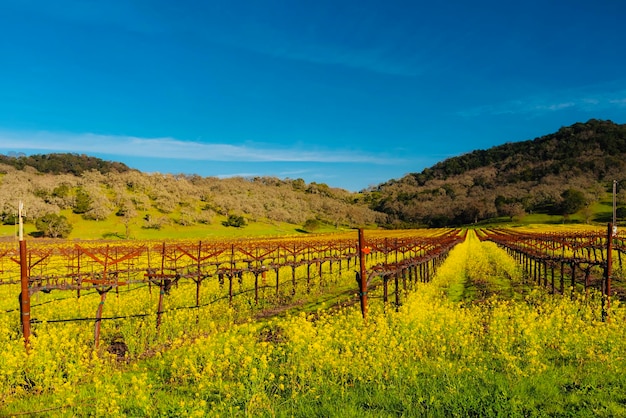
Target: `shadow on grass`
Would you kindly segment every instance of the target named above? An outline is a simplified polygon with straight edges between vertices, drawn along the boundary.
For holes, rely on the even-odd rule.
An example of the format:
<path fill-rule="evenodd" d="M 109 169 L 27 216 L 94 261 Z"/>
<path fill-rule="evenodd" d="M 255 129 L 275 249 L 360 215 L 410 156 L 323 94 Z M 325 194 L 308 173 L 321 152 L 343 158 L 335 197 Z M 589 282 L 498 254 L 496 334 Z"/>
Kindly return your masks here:
<path fill-rule="evenodd" d="M 102 236 L 103 239 L 126 239 L 126 236 L 120 233 L 114 232 L 106 232 L 108 233 L 104 233 Z"/>

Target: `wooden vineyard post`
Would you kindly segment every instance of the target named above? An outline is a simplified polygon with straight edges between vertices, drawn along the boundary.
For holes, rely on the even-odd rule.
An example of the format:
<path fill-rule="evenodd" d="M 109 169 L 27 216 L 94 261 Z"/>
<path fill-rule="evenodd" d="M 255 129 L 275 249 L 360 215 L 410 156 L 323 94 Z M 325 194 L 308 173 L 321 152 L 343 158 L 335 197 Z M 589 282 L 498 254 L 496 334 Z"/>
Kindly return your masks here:
<path fill-rule="evenodd" d="M 99 346 L 101 324 L 103 309 L 107 294 L 113 287 L 108 288 L 103 290 L 97 290 L 100 295 L 100 300 L 96 314 L 96 318 L 94 328 L 94 345 L 97 350 Z"/>
<path fill-rule="evenodd" d="M 197 275 L 195 281 L 196 279 L 196 307 L 200 307 L 200 293 L 201 283 L 203 279 L 202 275 L 201 274 L 201 257 L 202 241 L 199 241 L 197 255 L 196 263 L 197 263 L 196 269 Z"/>
<path fill-rule="evenodd" d="M 311 267 L 311 249 L 309 246 L 308 250 L 307 261 L 307 294 L 310 293 L 310 289 L 311 285 L 310 286 L 311 276 L 311 271 L 310 273 Z"/>
<path fill-rule="evenodd" d="M 359 294 L 360 298 L 362 315 L 364 320 L 368 319 L 367 318 L 367 280 L 365 264 L 366 249 L 364 246 L 364 240 L 363 229 L 359 227 L 358 232 L 358 242 L 359 264 L 360 265 L 359 272 L 359 280 L 360 292 Z"/>
<path fill-rule="evenodd" d="M 588 297 L 589 295 L 590 279 L 590 275 L 591 265 L 590 265 L 585 268 L 585 279 L 584 284 L 585 296 Z"/>
<path fill-rule="evenodd" d="M 528 257 L 528 254 L 524 253 L 522 253 L 522 257 L 524 258 L 524 272 L 527 274 L 524 274 L 524 284 L 526 284 L 526 280 L 530 280 L 530 257 Z"/>
<path fill-rule="evenodd" d="M 262 270 L 261 274 L 262 282 L 261 288 L 262 292 L 262 297 L 264 298 L 267 296 L 265 295 L 266 291 L 265 290 L 267 286 L 267 270 Z M 264 266 L 259 267 L 263 269 L 266 267 Z"/>
<path fill-rule="evenodd" d="M 406 292 L 407 290 L 407 274 L 406 269 L 403 268 L 401 271 L 402 281 L 403 291 Z"/>
<path fill-rule="evenodd" d="M 394 281 L 395 301 L 395 309 L 397 313 L 399 310 L 400 303 L 399 290 L 399 273 L 396 269 L 396 271 L 394 274 Z"/>
<path fill-rule="evenodd" d="M 202 280 L 198 277 L 198 279 L 196 279 L 196 289 L 195 306 L 197 309 L 200 305 L 200 292 L 201 284 Z"/>
<path fill-rule="evenodd" d="M 386 308 L 388 301 L 388 283 L 389 277 L 388 275 L 384 275 L 383 278 L 383 300 L 385 308 Z"/>
<path fill-rule="evenodd" d="M 157 312 L 156 325 L 157 331 L 160 327 L 162 318 L 163 308 L 163 300 L 165 292 L 164 289 L 164 283 L 162 279 L 158 281 L 160 293 L 159 291 L 159 296 Z M 165 260 L 166 255 L 165 250 L 166 252 L 166 246 L 165 242 L 162 243 L 161 258 L 161 276 L 165 275 L 164 274 Z"/>
<path fill-rule="evenodd" d="M 324 287 L 323 286 L 323 261 L 318 261 L 317 264 L 318 269 L 319 281 L 320 288 Z"/>
<path fill-rule="evenodd" d="M 275 287 L 275 295 L 278 299 L 279 293 L 279 289 L 280 269 L 280 246 L 277 250 L 277 253 L 275 265 L 276 278 Z M 287 259 L 285 255 L 285 257 L 284 256 L 286 262 Z"/>
<path fill-rule="evenodd" d="M 612 223 L 608 223 L 607 242 L 607 252 L 606 265 L 604 277 L 602 300 L 602 321 L 609 321 L 610 300 L 611 286 L 612 264 L 613 238 L 614 231 Z"/>
<path fill-rule="evenodd" d="M 164 285 L 163 281 L 159 281 L 159 289 L 160 289 L 158 302 L 157 311 L 156 328 L 159 329 L 162 321 L 163 307 L 164 298 L 165 292 Z"/>
<path fill-rule="evenodd" d="M 100 302 L 96 314 L 96 319 L 94 327 L 94 345 L 97 350 L 99 346 L 100 333 L 102 316 L 103 309 L 107 294 L 113 287 L 106 287 L 108 288 L 98 289 L 97 290 L 100 295 Z M 102 282 L 106 282 L 108 275 L 109 246 L 107 244 L 106 248 L 106 252 L 104 257 L 102 277 Z"/>
<path fill-rule="evenodd" d="M 29 277 L 26 242 L 25 242 L 23 234 L 23 220 L 22 215 L 23 203 L 19 201 L 19 248 L 21 292 L 20 295 L 20 316 L 23 335 L 26 349 L 28 350 L 30 337 L 30 300 Z"/>
<path fill-rule="evenodd" d="M 76 275 L 78 282 L 79 285 L 77 289 L 77 298 L 80 298 L 81 293 L 80 289 L 81 273 L 80 275 L 81 269 L 81 260 L 80 258 L 81 254 L 80 250 L 76 249 L 77 266 Z"/>
<path fill-rule="evenodd" d="M 296 245 L 294 242 L 293 247 L 293 252 L 290 253 L 293 257 L 293 261 L 291 265 L 292 277 L 291 275 L 292 289 L 291 294 L 292 296 L 296 294 L 296 272 L 297 260 L 296 249 Z"/>
<path fill-rule="evenodd" d="M 571 264 L 571 284 L 570 282 L 571 288 L 571 296 L 570 294 L 571 299 L 574 299 L 575 291 L 576 282 L 575 284 L 576 274 L 576 265 L 573 261 Z"/>
<path fill-rule="evenodd" d="M 239 275 L 239 273 L 235 271 L 236 264 L 235 261 L 235 248 L 234 244 L 231 244 L 230 253 L 230 274 L 228 274 L 229 284 L 229 306 L 231 306 L 232 308 L 233 302 L 233 280 L 235 276 L 235 275 Z"/>
<path fill-rule="evenodd" d="M 233 290 L 233 274 L 231 270 L 231 273 L 227 275 L 229 282 L 229 306 L 231 306 L 232 308 Z"/>

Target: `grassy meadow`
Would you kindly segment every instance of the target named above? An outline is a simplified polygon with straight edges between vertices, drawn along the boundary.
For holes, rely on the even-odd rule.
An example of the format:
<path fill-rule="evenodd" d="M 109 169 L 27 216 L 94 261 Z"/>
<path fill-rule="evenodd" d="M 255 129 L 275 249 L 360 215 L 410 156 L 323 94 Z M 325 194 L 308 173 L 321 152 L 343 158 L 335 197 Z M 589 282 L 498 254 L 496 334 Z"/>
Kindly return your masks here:
<path fill-rule="evenodd" d="M 403 294 L 397 312 L 394 305 L 385 306 L 379 294 L 371 294 L 369 319 L 364 322 L 357 305 L 330 308 L 330 303 L 315 303 L 322 295 L 310 295 L 310 300 L 276 316 L 261 316 L 244 299 L 234 308 L 217 303 L 198 310 L 173 310 L 164 318 L 162 330 L 155 332 L 154 316 L 103 324 L 104 342 L 98 350 L 93 348 L 93 323 L 43 323 L 37 326 L 30 353 L 26 354 L 18 330 L 18 312 L 8 312 L 7 285 L 1 290 L 0 339 L 3 355 L 0 364 L 0 416 L 258 416 L 277 417 L 514 416 L 626 416 L 626 310 L 615 300 L 609 322 L 601 322 L 598 300 L 553 296 L 529 285 L 513 260 L 493 243 L 480 242 L 471 230 L 465 242 L 455 247 L 430 283 L 415 283 L 412 292 Z M 98 300 L 96 294 L 48 304 L 43 294 L 36 310 L 40 319 L 66 315 L 92 315 Z M 153 310 L 155 293 L 144 307 L 133 292 L 121 293 L 106 302 L 114 312 Z M 129 350 L 121 358 L 107 349 L 118 339 L 124 340 Z M 176 304 L 176 298 L 192 298 L 192 289 L 180 288 L 170 296 L 169 303 Z"/>
<path fill-rule="evenodd" d="M 308 232 L 303 230 L 301 225 L 296 225 L 283 222 L 260 220 L 248 222 L 245 227 L 232 227 L 224 226 L 225 216 L 216 215 L 210 224 L 196 224 L 183 226 L 172 222 L 164 225 L 159 229 L 144 228 L 143 218 L 132 219 L 129 226 L 129 239 L 140 240 L 202 239 L 207 238 L 235 238 L 300 235 Z M 63 211 L 62 215 L 66 217 L 73 228 L 68 239 L 95 240 L 107 239 L 116 240 L 125 239 L 126 227 L 120 217 L 112 215 L 101 221 L 85 220 L 81 215 L 75 214 L 70 211 Z M 0 225 L 0 237 L 9 237 L 18 235 L 16 225 Z M 327 233 L 342 232 L 346 230 L 328 225 L 324 225 L 314 233 Z M 35 225 L 27 222 L 24 226 L 24 232 L 27 237 L 36 231 Z"/>

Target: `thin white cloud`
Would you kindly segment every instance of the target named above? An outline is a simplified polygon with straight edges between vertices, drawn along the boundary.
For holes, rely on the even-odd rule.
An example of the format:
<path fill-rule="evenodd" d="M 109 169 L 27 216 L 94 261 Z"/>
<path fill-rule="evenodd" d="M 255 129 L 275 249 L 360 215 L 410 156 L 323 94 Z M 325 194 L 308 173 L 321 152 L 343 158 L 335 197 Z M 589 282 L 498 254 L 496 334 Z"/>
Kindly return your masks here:
<path fill-rule="evenodd" d="M 326 65 L 338 65 L 350 68 L 361 69 L 381 74 L 405 76 L 411 77 L 419 75 L 422 71 L 419 69 L 396 60 L 392 60 L 385 56 L 388 52 L 382 48 L 356 49 L 341 48 L 334 45 L 305 45 L 301 45 L 278 48 L 268 48 L 258 45 L 255 48 L 256 52 L 263 53 L 281 58 Z"/>
<path fill-rule="evenodd" d="M 192 28 L 196 36 L 221 44 L 281 59 L 295 61 L 357 69 L 379 74 L 409 77 L 417 76 L 423 73 L 425 68 L 423 60 L 418 60 L 414 46 L 405 36 L 407 28 L 389 28 L 385 34 L 380 34 L 376 18 L 365 13 L 346 23 L 348 26 L 337 30 L 341 36 L 330 37 L 325 34 L 323 29 L 316 28 L 315 22 L 303 22 L 308 26 L 307 30 L 295 31 L 288 31 L 280 24 L 275 24 L 258 19 L 250 20 L 243 17 L 232 23 L 237 26 L 226 31 L 219 31 L 210 27 Z M 371 37 L 371 42 L 362 42 L 362 36 Z"/>
<path fill-rule="evenodd" d="M 553 93 L 549 95 L 529 97 L 518 100 L 475 107 L 458 112 L 459 115 L 468 118 L 485 115 L 524 114 L 538 115 L 566 110 L 598 111 L 617 108 L 626 106 L 626 92 L 623 88 L 612 91 L 608 91 L 605 86 L 595 86 L 595 88 L 583 88 Z M 595 90 L 593 93 L 588 90 Z"/>
<path fill-rule="evenodd" d="M 546 105 L 537 105 L 536 110 L 540 111 L 544 110 L 551 111 L 556 111 L 569 108 L 574 107 L 577 105 L 575 102 L 566 102 L 562 103 L 557 103 Z"/>
<path fill-rule="evenodd" d="M 251 51 L 284 59 L 327 65 L 337 65 L 390 75 L 415 76 L 423 72 L 422 66 L 409 59 L 406 53 L 400 54 L 394 53 L 398 40 L 388 45 L 381 41 L 387 37 L 377 36 L 381 40 L 378 46 L 369 43 L 366 47 L 349 46 L 336 41 L 325 41 L 315 36 L 306 36 L 301 33 L 296 37 L 277 28 L 271 23 L 263 23 L 262 19 L 252 19 L 239 15 L 236 21 L 215 22 L 205 24 L 196 16 L 186 16 L 182 18 L 175 14 L 168 14 L 169 8 L 145 6 L 138 2 L 119 1 L 97 2 L 87 2 L 80 0 L 65 0 L 58 2 L 35 0 L 27 2 L 13 0 L 12 6 L 28 12 L 38 12 L 52 19 L 75 24 L 106 25 L 142 33 L 153 34 L 164 33 L 182 35 L 191 33 L 197 39 L 202 39 L 208 43 L 220 43 Z M 357 21 L 355 29 L 376 30 L 375 22 Z M 213 18 L 213 13 L 201 6 L 194 6 L 194 10 L 199 16 Z M 396 28 L 396 37 L 404 31 Z M 358 35 L 347 36 L 359 40 Z M 345 28 L 344 32 L 350 34 L 349 30 Z M 394 31 L 391 27 L 387 32 Z"/>
<path fill-rule="evenodd" d="M 254 144 L 236 145 L 220 143 L 207 143 L 191 141 L 184 141 L 173 138 L 143 138 L 128 136 L 101 135 L 89 133 L 82 134 L 41 132 L 13 132 L 0 130 L 0 148 L 21 152 L 29 151 L 64 152 L 87 154 L 105 154 L 138 157 L 206 161 L 291 162 L 356 163 L 391 164 L 399 163 L 400 159 L 389 158 L 346 150 L 311 150 L 303 149 L 259 146 Z"/>

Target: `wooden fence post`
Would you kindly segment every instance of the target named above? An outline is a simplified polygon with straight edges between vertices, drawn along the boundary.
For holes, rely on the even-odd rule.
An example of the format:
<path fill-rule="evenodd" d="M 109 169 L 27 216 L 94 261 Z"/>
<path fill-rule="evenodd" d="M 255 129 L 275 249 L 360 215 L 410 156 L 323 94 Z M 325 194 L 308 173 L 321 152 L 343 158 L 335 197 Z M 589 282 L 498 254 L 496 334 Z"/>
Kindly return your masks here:
<path fill-rule="evenodd" d="M 602 321 L 609 321 L 610 298 L 611 290 L 612 261 L 613 243 L 613 227 L 612 223 L 608 223 L 607 242 L 607 253 L 605 273 L 603 289 L 602 302 Z"/>
<path fill-rule="evenodd" d="M 395 309 L 397 313 L 399 310 L 400 303 L 399 290 L 399 272 L 396 270 L 394 274 L 394 281 L 395 301 Z"/>
<path fill-rule="evenodd" d="M 29 279 L 29 274 L 26 243 L 23 234 L 23 218 L 22 216 L 23 204 L 20 200 L 18 212 L 19 224 L 19 238 L 20 272 L 21 289 L 20 298 L 20 317 L 22 329 L 26 349 L 28 352 L 30 335 L 30 302 Z"/>
<path fill-rule="evenodd" d="M 98 289 L 98 293 L 100 294 L 100 301 L 97 310 L 96 314 L 96 318 L 94 326 L 94 345 L 97 350 L 99 346 L 101 324 L 103 309 L 107 294 L 112 288 L 110 287 L 106 289 Z"/>
<path fill-rule="evenodd" d="M 20 305 L 20 310 L 21 314 L 20 316 L 22 329 L 25 345 L 28 351 L 30 335 L 30 295 L 29 288 L 28 265 L 26 243 L 22 238 L 19 242 L 20 260 L 20 274 L 21 282 Z"/>
<path fill-rule="evenodd" d="M 231 306 L 232 308 L 233 290 L 233 274 L 231 270 L 231 273 L 227 275 L 229 282 L 229 306 Z"/>
<path fill-rule="evenodd" d="M 367 277 L 365 259 L 366 254 L 365 251 L 363 229 L 359 227 L 358 232 L 358 247 L 360 268 L 359 271 L 360 298 L 362 315 L 364 320 L 368 319 L 367 318 Z"/>

